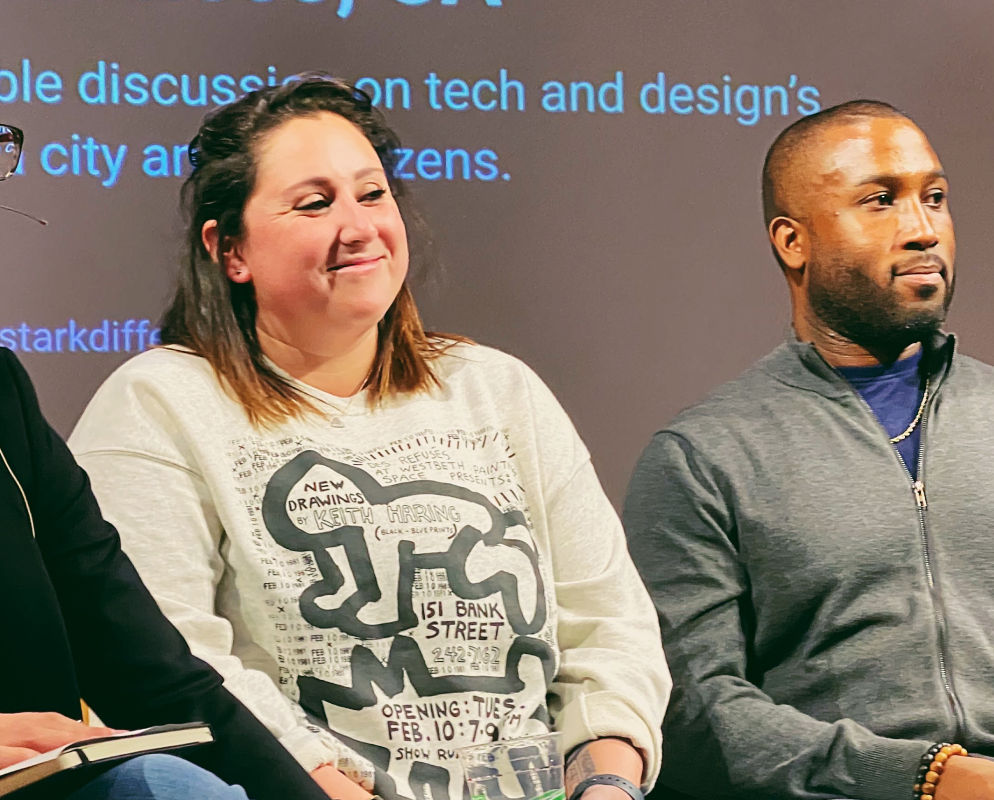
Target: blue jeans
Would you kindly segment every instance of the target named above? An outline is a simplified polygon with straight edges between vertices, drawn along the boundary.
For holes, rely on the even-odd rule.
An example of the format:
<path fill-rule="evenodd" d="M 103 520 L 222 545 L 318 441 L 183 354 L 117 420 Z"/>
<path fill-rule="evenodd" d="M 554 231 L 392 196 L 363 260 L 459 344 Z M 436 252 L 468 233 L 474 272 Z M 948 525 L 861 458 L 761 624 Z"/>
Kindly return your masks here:
<path fill-rule="evenodd" d="M 238 786 L 229 786 L 211 773 L 178 757 L 164 754 L 151 754 L 134 758 L 109 770 L 69 796 L 66 800 L 193 800 L 247 800 L 245 792 Z"/>

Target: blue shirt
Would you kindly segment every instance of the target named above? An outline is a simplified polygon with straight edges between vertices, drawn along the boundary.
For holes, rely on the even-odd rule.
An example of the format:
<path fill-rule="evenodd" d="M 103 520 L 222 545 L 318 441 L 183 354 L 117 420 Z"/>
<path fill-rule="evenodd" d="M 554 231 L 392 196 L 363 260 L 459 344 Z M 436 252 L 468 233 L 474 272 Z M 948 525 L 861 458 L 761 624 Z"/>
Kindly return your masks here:
<path fill-rule="evenodd" d="M 889 438 L 894 438 L 904 432 L 914 419 L 921 404 L 924 388 L 924 381 L 919 372 L 922 353 L 920 348 L 913 356 L 899 360 L 889 365 L 837 368 L 838 372 L 846 379 L 868 404 L 887 433 Z M 913 478 L 917 478 L 918 455 L 921 431 L 920 421 L 911 434 L 895 446 Z"/>

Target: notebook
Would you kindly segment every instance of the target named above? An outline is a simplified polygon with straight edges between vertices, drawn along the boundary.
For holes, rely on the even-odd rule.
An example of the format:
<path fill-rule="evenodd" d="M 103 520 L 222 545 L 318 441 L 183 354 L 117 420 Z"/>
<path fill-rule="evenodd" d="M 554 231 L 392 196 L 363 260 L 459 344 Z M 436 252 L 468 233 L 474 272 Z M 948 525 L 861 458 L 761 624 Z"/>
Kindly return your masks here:
<path fill-rule="evenodd" d="M 69 744 L 17 763 L 0 770 L 0 797 L 55 775 L 89 765 L 115 761 L 138 755 L 209 743 L 213 741 L 213 735 L 209 725 L 201 722 L 157 726 L 114 736 L 87 740 Z"/>

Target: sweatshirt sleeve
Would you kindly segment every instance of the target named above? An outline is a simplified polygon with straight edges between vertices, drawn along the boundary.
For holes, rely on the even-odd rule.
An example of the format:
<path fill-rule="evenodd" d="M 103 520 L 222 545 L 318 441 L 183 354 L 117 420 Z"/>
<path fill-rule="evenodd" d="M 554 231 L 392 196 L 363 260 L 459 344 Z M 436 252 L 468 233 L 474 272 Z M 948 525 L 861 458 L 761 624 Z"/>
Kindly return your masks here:
<path fill-rule="evenodd" d="M 19 474 L 32 515 L 37 542 L 59 603 L 83 697 L 108 724 L 122 728 L 137 728 L 160 724 L 202 720 L 210 723 L 217 741 L 212 745 L 183 752 L 183 756 L 207 768 L 229 783 L 242 785 L 252 797 L 262 800 L 290 797 L 319 799 L 325 795 L 254 718 L 222 687 L 219 675 L 193 656 L 178 632 L 163 616 L 122 550 L 117 532 L 102 518 L 85 474 L 74 461 L 66 445 L 43 419 L 31 384 L 16 359 L 2 351 L 2 376 L 16 387 L 21 407 L 20 420 L 23 424 L 31 467 Z"/>
<path fill-rule="evenodd" d="M 883 738 L 851 720 L 821 722 L 787 705 L 779 705 L 748 680 L 749 644 L 746 619 L 750 603 L 748 577 L 737 554 L 734 516 L 709 465 L 684 437 L 665 431 L 653 438 L 636 467 L 624 506 L 624 521 L 633 557 L 655 603 L 674 683 L 673 697 L 664 722 L 664 765 L 661 781 L 670 788 L 703 798 L 790 798 L 796 800 L 848 797 L 864 800 L 904 800 L 910 796 L 920 758 L 931 742 Z"/>
<path fill-rule="evenodd" d="M 124 548 L 161 609 L 187 640 L 193 653 L 207 662 L 223 676 L 225 687 L 250 710 L 308 771 L 337 758 L 332 742 L 308 724 L 302 709 L 285 696 L 268 674 L 248 667 L 232 652 L 236 634 L 230 621 L 215 613 L 216 592 L 226 570 L 222 553 L 225 537 L 208 488 L 180 435 L 181 428 L 151 382 L 129 381 L 118 373 L 105 384 L 91 402 L 69 440 L 81 465 L 87 470 L 105 517 L 119 529 Z"/>
<path fill-rule="evenodd" d="M 596 738 L 615 737 L 626 739 L 641 752 L 645 765 L 643 784 L 647 789 L 654 784 L 660 765 L 662 716 L 670 693 L 671 683 L 651 602 L 631 559 L 618 516 L 604 493 L 587 452 L 567 416 L 546 387 L 535 378 L 533 397 L 541 457 L 549 472 L 545 508 L 551 548 L 558 613 L 557 635 L 561 654 L 560 669 L 550 687 L 550 709 L 556 728 L 565 734 L 567 749 Z"/>

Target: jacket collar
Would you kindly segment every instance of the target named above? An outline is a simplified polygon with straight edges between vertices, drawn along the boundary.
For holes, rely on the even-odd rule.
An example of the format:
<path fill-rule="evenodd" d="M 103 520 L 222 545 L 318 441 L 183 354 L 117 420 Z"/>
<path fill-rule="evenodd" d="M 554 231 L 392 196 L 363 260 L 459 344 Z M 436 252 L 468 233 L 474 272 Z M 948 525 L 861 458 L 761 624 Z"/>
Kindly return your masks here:
<path fill-rule="evenodd" d="M 824 360 L 812 343 L 799 341 L 792 336 L 787 341 L 765 357 L 758 363 L 758 367 L 779 381 L 796 388 L 815 392 L 831 398 L 839 398 L 849 395 L 852 390 L 848 382 Z M 955 334 L 937 332 L 922 342 L 924 350 L 921 364 L 931 381 L 933 396 L 951 368 L 953 355 L 956 347 Z"/>

